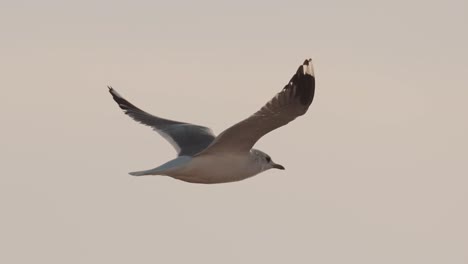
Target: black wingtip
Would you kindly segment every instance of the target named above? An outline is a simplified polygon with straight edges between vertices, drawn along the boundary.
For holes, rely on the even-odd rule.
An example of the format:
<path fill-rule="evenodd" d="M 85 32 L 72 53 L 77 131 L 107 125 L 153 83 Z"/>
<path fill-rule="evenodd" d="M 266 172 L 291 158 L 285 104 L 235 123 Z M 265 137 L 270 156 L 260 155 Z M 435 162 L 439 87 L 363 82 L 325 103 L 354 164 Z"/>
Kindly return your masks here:
<path fill-rule="evenodd" d="M 297 74 L 302 75 L 309 75 L 314 76 L 314 71 L 312 63 L 312 59 L 308 58 L 310 59 L 306 59 L 302 65 L 298 67 Z"/>
<path fill-rule="evenodd" d="M 140 109 L 125 99 L 116 91 L 111 86 L 107 86 L 109 89 L 109 91 L 112 96 L 114 100 L 119 106 L 122 110 L 127 111 L 128 111 L 131 109 L 142 111 Z"/>
<path fill-rule="evenodd" d="M 122 98 L 111 86 L 107 86 L 109 90 L 109 92 L 112 96 L 114 99 L 115 100 L 117 101 Z"/>
<path fill-rule="evenodd" d="M 315 89 L 315 79 L 314 70 L 312 65 L 312 61 L 310 58 L 305 60 L 303 64 L 299 67 L 296 73 L 292 78 L 290 82 L 294 84 L 297 88 L 297 96 L 300 96 L 300 103 L 308 107 L 312 102 L 314 97 Z"/>

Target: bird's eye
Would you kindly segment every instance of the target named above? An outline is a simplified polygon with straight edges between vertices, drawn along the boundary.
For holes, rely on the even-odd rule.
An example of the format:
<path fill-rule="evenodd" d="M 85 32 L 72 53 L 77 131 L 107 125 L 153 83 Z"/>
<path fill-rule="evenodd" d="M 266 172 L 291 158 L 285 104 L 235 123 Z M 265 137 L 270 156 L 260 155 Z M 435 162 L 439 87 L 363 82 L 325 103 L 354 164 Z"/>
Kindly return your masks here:
<path fill-rule="evenodd" d="M 271 161 L 271 157 L 268 156 L 265 158 L 267 162 L 270 162 Z"/>

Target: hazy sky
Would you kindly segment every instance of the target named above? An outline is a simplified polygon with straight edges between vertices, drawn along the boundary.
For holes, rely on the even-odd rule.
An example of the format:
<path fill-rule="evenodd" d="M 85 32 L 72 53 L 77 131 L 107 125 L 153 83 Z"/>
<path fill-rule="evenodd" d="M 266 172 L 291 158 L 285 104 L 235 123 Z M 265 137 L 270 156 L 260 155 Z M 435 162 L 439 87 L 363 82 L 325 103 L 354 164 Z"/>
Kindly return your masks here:
<path fill-rule="evenodd" d="M 0 153 L 2 176 L 0 180 L 0 263 L 81 263 L 85 264 L 172 263 L 350 263 L 363 264 L 468 263 L 468 103 L 468 33 L 468 1 L 195 1 L 186 3 L 173 1 L 16 1 L 0 0 L 0 56 L 1 122 Z M 254 112 L 283 87 L 302 61 L 310 56 L 313 60 L 317 79 L 315 100 L 306 115 L 264 137 L 256 146 L 286 167 L 285 171 L 268 171 L 246 181 L 217 185 L 195 185 L 164 177 L 131 177 L 126 172 L 152 168 L 173 157 L 176 152 L 158 134 L 125 116 L 108 94 L 106 85 L 110 85 L 138 106 L 160 116 L 209 126 L 217 133 Z"/>

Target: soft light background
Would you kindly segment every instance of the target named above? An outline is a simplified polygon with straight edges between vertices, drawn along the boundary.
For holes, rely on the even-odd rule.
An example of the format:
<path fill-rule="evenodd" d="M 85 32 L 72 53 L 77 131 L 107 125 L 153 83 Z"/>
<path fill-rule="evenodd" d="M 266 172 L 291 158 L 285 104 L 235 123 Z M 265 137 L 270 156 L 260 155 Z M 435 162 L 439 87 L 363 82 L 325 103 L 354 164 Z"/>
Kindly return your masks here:
<path fill-rule="evenodd" d="M 468 87 L 468 1 L 462 1 L 172 1 L 0 1 L 1 174 L 0 183 L 0 263 L 270 263 L 468 263 L 468 140 L 467 107 Z M 216 133 L 254 112 L 282 88 L 303 60 L 313 57 L 317 79 L 316 98 L 307 115 L 265 137 L 256 145 L 286 167 L 287 171 L 270 171 L 242 182 L 209 186 L 190 184 L 163 177 L 130 177 L 128 171 L 152 168 L 173 157 L 176 153 L 160 136 L 125 116 L 108 94 L 106 85 L 111 85 L 138 106 L 157 115 L 212 127 Z"/>

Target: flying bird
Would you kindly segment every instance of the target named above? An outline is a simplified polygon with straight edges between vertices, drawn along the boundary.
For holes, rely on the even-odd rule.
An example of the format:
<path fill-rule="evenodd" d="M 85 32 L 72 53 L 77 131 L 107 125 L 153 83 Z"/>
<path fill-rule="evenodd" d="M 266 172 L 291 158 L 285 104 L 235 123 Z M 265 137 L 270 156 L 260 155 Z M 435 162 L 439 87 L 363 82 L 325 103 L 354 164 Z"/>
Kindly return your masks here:
<path fill-rule="evenodd" d="M 151 127 L 169 142 L 177 152 L 177 157 L 153 169 L 128 173 L 133 176 L 156 175 L 164 175 L 187 182 L 209 184 L 239 181 L 253 176 L 272 168 L 284 170 L 283 166 L 274 162 L 269 155 L 259 150 L 252 148 L 260 138 L 271 131 L 287 124 L 300 116 L 305 114 L 313 100 L 315 89 L 315 77 L 311 59 L 307 59 L 298 69 L 286 86 L 258 111 L 249 117 L 230 127 L 216 137 L 211 129 L 203 126 L 161 118 L 150 114 L 137 107 L 122 97 L 116 90 L 109 86 L 109 91 L 116 102 L 125 113 L 136 121 Z"/>

